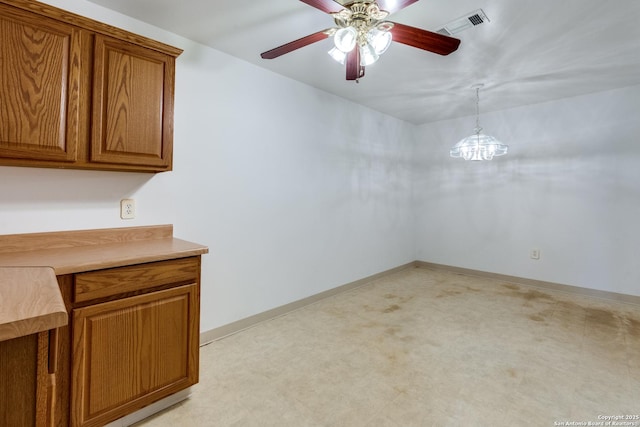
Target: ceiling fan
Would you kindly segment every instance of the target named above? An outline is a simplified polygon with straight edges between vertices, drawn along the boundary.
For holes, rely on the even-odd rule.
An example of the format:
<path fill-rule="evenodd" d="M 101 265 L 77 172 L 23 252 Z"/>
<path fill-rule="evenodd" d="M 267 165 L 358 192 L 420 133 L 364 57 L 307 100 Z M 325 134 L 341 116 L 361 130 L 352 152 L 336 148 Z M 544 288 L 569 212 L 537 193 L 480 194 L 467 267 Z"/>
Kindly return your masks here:
<path fill-rule="evenodd" d="M 299 0 L 331 15 L 334 19 L 337 27 L 325 29 L 262 53 L 261 57 L 265 59 L 273 59 L 290 52 L 333 36 L 335 47 L 328 52 L 335 60 L 346 65 L 346 79 L 358 81 L 365 74 L 365 67 L 374 63 L 393 41 L 442 55 L 447 55 L 457 50 L 461 40 L 441 34 L 385 20 L 390 15 L 418 1 L 419 0 L 356 0 L 343 5 L 334 0 Z"/>

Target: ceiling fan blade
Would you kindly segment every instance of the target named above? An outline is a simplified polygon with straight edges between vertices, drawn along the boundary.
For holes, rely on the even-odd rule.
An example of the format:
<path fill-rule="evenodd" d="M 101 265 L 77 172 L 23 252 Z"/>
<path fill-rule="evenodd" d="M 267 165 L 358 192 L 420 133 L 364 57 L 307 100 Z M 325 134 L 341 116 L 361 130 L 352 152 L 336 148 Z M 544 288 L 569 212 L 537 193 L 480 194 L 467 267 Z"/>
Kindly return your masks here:
<path fill-rule="evenodd" d="M 350 51 L 347 55 L 346 60 L 346 80 L 358 80 L 359 78 L 364 76 L 364 67 L 360 65 L 360 50 L 356 47 Z"/>
<path fill-rule="evenodd" d="M 454 38 L 437 33 L 393 22 L 394 26 L 391 30 L 393 41 L 442 55 L 447 55 L 457 50 L 460 43 L 459 39 Z"/>
<path fill-rule="evenodd" d="M 377 0 L 377 3 L 380 9 L 386 11 L 390 13 L 394 13 L 420 0 Z"/>
<path fill-rule="evenodd" d="M 340 11 L 345 8 L 343 6 L 333 0 L 299 0 L 326 13 L 335 13 Z"/>
<path fill-rule="evenodd" d="M 320 31 L 288 43 L 265 52 L 261 53 L 261 57 L 264 59 L 273 59 L 290 52 L 322 40 L 328 38 L 328 32 L 329 28 L 324 30 Z"/>

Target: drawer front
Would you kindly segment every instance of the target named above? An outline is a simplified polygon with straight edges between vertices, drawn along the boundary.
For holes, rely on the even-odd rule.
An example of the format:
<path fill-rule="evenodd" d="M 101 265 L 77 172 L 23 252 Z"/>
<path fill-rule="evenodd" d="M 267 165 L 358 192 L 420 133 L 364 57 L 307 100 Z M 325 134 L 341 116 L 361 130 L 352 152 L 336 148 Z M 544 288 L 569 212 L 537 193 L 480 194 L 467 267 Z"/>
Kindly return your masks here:
<path fill-rule="evenodd" d="M 175 283 L 198 282 L 200 267 L 200 257 L 190 257 L 172 260 L 108 269 L 76 274 L 73 298 L 76 303 L 138 291 Z"/>

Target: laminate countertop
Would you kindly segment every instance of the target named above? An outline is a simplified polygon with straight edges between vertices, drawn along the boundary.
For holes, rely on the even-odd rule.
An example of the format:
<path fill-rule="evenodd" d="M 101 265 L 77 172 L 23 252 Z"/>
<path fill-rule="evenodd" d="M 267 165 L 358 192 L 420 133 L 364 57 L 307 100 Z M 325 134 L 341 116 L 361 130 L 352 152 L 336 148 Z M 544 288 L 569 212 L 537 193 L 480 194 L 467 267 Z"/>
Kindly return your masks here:
<path fill-rule="evenodd" d="M 68 315 L 60 293 L 56 276 L 108 268 L 194 256 L 209 253 L 206 246 L 174 238 L 172 225 L 154 226 L 26 234 L 0 235 L 0 341 L 27 335 L 62 326 L 68 323 Z"/>
<path fill-rule="evenodd" d="M 36 333 L 66 325 L 68 321 L 68 315 L 58 285 L 55 274 L 52 268 L 35 267 L 0 267 L 0 341 L 7 340 Z"/>

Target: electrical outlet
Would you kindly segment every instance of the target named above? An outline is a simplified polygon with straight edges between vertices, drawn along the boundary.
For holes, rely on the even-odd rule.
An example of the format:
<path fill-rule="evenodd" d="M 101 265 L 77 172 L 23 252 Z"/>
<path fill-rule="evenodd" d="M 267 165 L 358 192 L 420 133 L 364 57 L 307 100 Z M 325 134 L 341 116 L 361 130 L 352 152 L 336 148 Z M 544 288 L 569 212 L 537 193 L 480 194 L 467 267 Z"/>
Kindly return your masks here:
<path fill-rule="evenodd" d="M 535 260 L 539 260 L 540 258 L 540 250 L 538 249 L 532 249 L 530 253 L 530 258 Z"/>
<path fill-rule="evenodd" d="M 120 203 L 120 215 L 121 219 L 135 219 L 135 199 L 122 199 Z"/>

